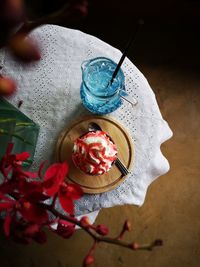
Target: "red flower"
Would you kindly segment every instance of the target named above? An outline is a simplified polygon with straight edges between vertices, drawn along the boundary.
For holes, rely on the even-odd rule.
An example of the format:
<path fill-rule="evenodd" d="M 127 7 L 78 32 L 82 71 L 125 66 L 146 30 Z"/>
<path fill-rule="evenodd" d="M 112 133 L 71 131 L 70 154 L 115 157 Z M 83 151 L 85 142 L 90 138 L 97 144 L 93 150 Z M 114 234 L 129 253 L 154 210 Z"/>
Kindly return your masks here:
<path fill-rule="evenodd" d="M 28 222 L 35 223 L 39 224 L 39 225 L 47 222 L 48 220 L 48 214 L 46 210 L 38 205 L 37 203 L 32 203 L 28 201 L 25 199 L 21 199 L 19 203 L 20 204 L 17 210 L 19 211 L 23 218 L 24 219 Z"/>
<path fill-rule="evenodd" d="M 45 173 L 44 177 L 44 181 L 43 185 L 45 193 L 49 196 L 54 196 L 58 193 L 58 198 L 60 203 L 62 207 L 67 213 L 72 214 L 73 214 L 74 210 L 73 200 L 76 200 L 80 198 L 83 194 L 83 192 L 81 188 L 77 185 L 73 184 L 68 184 L 67 182 L 63 182 L 67 174 L 68 170 L 68 166 L 66 162 L 62 163 L 56 163 L 49 167 Z"/>
<path fill-rule="evenodd" d="M 28 244 L 32 242 L 33 241 L 35 241 L 41 244 L 45 243 L 47 239 L 44 231 L 42 231 L 42 227 L 36 224 L 31 224 L 33 223 L 27 224 L 23 224 L 23 223 L 19 221 L 15 221 L 13 224 L 12 233 L 12 239 L 16 242 L 24 244 Z"/>
<path fill-rule="evenodd" d="M 63 183 L 60 187 L 58 193 L 58 195 L 59 201 L 63 209 L 70 214 L 72 214 L 74 213 L 74 209 L 73 200 L 76 200 L 82 197 L 83 193 L 82 189 L 77 185 L 73 184 L 71 184 Z"/>
<path fill-rule="evenodd" d="M 0 203 L 0 212 L 2 211 L 6 211 L 7 215 L 5 216 L 9 218 L 9 220 L 5 220 L 4 228 L 6 234 L 9 233 L 9 227 L 11 223 L 11 215 L 13 215 L 13 219 L 16 218 L 17 211 L 21 215 L 24 221 L 31 223 L 35 223 L 39 225 L 46 223 L 47 223 L 48 219 L 48 214 L 46 210 L 38 205 L 37 203 L 32 203 L 24 198 L 25 199 L 20 199 L 19 201 L 11 199 L 12 198 L 6 198 L 1 197 L 4 201 Z"/>
<path fill-rule="evenodd" d="M 66 239 L 72 236 L 75 231 L 75 226 L 74 224 L 67 221 L 63 220 L 60 219 L 58 222 L 57 228 L 54 232 Z"/>
<path fill-rule="evenodd" d="M 57 193 L 60 186 L 63 182 L 68 172 L 68 167 L 67 163 L 56 163 L 52 165 L 51 165 L 46 171 L 44 175 L 44 181 L 43 185 L 45 190 L 45 193 L 49 196 L 53 196 Z"/>
<path fill-rule="evenodd" d="M 8 236 L 10 232 L 10 226 L 12 222 L 16 220 L 17 213 L 20 214 L 24 221 L 28 223 L 35 223 L 39 225 L 40 225 L 44 224 L 48 222 L 48 214 L 46 210 L 42 207 L 39 204 L 39 202 L 44 200 L 48 198 L 48 197 L 44 195 L 39 186 L 36 190 L 31 193 L 31 191 L 27 191 L 26 193 L 18 191 L 18 190 L 17 186 L 14 191 L 10 190 L 9 185 L 8 186 L 3 189 L 2 191 L 0 186 L 1 193 L 0 191 L 0 212 L 2 211 L 6 211 L 6 215 L 4 223 L 4 230 L 6 235 Z M 14 200 L 14 199 L 5 195 L 5 194 L 9 194 L 8 193 L 13 195 L 11 196 L 17 196 L 18 200 Z M 13 189 L 12 186 L 11 189 Z"/>
<path fill-rule="evenodd" d="M 13 144 L 9 144 L 6 153 L 0 161 L 0 170 L 4 176 L 4 180 L 2 184 L 0 184 L 0 212 L 5 211 L 4 228 L 5 236 L 10 236 L 10 231 L 15 241 L 23 243 L 29 243 L 33 240 L 40 243 L 45 242 L 46 236 L 42 229 L 43 226 L 47 226 L 51 227 L 53 220 L 51 222 L 47 211 L 52 209 L 57 197 L 64 211 L 72 215 L 74 211 L 74 206 L 73 201 L 80 198 L 83 193 L 80 187 L 76 185 L 68 183 L 64 181 L 68 171 L 68 167 L 67 163 L 56 163 L 49 167 L 44 174 L 44 181 L 33 180 L 29 178 L 42 178 L 42 169 L 44 166 L 44 162 L 40 167 L 38 173 L 27 172 L 22 169 L 22 163 L 29 157 L 29 153 L 23 152 L 16 155 L 12 154 Z M 75 231 L 75 225 L 67 221 L 55 218 L 57 223 L 58 221 L 57 229 L 53 231 L 65 238 L 69 238 Z M 42 202 L 53 197 L 52 205 L 46 205 Z"/>
<path fill-rule="evenodd" d="M 0 162 L 0 170 L 4 176 L 5 180 L 7 181 L 9 172 L 13 171 L 12 177 L 22 178 L 34 178 L 38 177 L 38 174 L 37 173 L 24 171 L 22 168 L 22 162 L 29 158 L 30 154 L 28 152 L 24 152 L 14 155 L 16 154 L 11 154 L 14 144 L 9 142 L 6 153 L 3 157 Z"/>

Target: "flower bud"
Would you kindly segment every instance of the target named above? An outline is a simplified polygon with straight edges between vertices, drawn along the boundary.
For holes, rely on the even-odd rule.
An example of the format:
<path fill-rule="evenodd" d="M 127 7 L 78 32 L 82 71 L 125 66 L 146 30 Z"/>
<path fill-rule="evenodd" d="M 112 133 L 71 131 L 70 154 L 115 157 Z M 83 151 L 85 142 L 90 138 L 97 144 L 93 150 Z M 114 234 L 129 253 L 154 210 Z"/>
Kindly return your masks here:
<path fill-rule="evenodd" d="M 134 250 L 140 249 L 139 248 L 139 244 L 135 242 L 133 242 L 130 247 Z"/>
<path fill-rule="evenodd" d="M 105 225 L 101 224 L 99 225 L 97 225 L 96 230 L 97 233 L 104 236 L 108 234 L 109 232 L 109 230 Z"/>
<path fill-rule="evenodd" d="M 0 79 L 0 96 L 9 96 L 13 94 L 16 90 L 16 85 L 14 81 L 9 78 L 1 76 Z"/>
<path fill-rule="evenodd" d="M 87 216 L 83 216 L 80 221 L 82 227 L 86 227 L 90 225 L 90 222 L 88 217 Z"/>
<path fill-rule="evenodd" d="M 131 229 L 131 222 L 128 220 L 126 220 L 124 224 L 123 229 L 125 231 L 130 231 Z"/>
<path fill-rule="evenodd" d="M 94 263 L 94 257 L 90 254 L 88 254 L 85 258 L 83 262 L 83 267 L 85 267 L 89 266 Z"/>
<path fill-rule="evenodd" d="M 28 37 L 26 37 L 26 34 L 22 34 L 22 33 L 14 36 L 10 39 L 9 46 L 14 55 L 18 58 L 24 61 L 35 61 L 40 59 L 41 58 L 40 53 L 38 48 L 34 42 Z"/>

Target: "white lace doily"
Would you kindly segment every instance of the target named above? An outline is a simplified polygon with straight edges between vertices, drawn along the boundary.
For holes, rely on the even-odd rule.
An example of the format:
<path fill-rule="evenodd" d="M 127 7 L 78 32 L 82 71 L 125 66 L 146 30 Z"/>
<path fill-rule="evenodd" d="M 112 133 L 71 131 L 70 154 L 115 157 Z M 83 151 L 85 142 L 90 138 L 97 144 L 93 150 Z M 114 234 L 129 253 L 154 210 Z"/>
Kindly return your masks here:
<path fill-rule="evenodd" d="M 88 114 L 84 107 L 82 106 L 79 93 L 81 81 L 81 64 L 84 60 L 93 58 L 99 56 L 104 56 L 112 59 L 116 62 L 120 60 L 121 52 L 104 42 L 92 36 L 79 31 L 51 25 L 46 25 L 37 29 L 31 34 L 41 47 L 42 59 L 38 62 L 29 65 L 17 62 L 12 56 L 7 49 L 0 50 L 0 65 L 2 66 L 1 73 L 10 76 L 16 80 L 18 84 L 18 92 L 8 100 L 17 107 L 19 100 L 24 100 L 20 110 L 33 120 L 40 125 L 39 139 L 37 144 L 34 162 L 32 169 L 38 168 L 41 162 L 46 160 L 53 161 L 54 150 L 57 139 L 61 131 L 75 119 Z M 133 109 L 127 102 L 116 111 L 110 114 L 128 129 L 135 143 L 135 158 L 134 169 L 127 179 L 118 187 L 112 191 L 106 193 L 91 195 L 85 195 L 81 200 L 76 203 L 76 214 L 78 215 L 98 210 L 104 207 L 111 207 L 116 205 L 131 204 L 142 205 L 144 201 L 147 189 L 151 182 L 156 178 L 169 170 L 169 165 L 167 160 L 162 154 L 159 146 L 173 135 L 167 123 L 163 119 L 159 110 L 154 94 L 145 78 L 139 70 L 127 59 L 126 59 L 122 66 L 125 76 L 127 92 L 133 97 L 137 99 L 138 103 Z"/>

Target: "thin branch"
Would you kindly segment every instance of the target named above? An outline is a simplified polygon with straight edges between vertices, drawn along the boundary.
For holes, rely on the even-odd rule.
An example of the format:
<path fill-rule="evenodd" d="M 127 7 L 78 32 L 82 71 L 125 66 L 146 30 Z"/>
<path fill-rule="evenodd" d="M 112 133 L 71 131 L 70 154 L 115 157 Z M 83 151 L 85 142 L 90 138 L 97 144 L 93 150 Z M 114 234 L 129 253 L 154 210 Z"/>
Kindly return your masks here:
<path fill-rule="evenodd" d="M 153 249 L 153 247 L 160 245 L 162 245 L 155 241 L 149 244 L 139 244 L 132 242 L 131 243 L 127 242 L 114 238 L 107 237 L 100 235 L 93 229 L 88 226 L 83 226 L 77 219 L 67 215 L 64 215 L 60 213 L 54 208 L 52 210 L 52 206 L 47 204 L 41 203 L 42 207 L 43 207 L 53 213 L 55 216 L 65 220 L 72 223 L 81 228 L 86 232 L 97 242 L 103 242 L 112 244 L 127 248 L 131 249 L 132 250 L 149 250 Z"/>
<path fill-rule="evenodd" d="M 65 4 L 58 10 L 57 11 L 52 13 L 45 16 L 43 16 L 34 20 L 29 20 L 25 21 L 25 22 L 20 29 L 19 32 L 29 32 L 38 27 L 45 24 L 57 24 L 63 20 L 67 20 L 68 19 L 73 20 L 73 8 L 76 3 L 76 1 L 72 0 L 70 1 L 69 1 Z"/>

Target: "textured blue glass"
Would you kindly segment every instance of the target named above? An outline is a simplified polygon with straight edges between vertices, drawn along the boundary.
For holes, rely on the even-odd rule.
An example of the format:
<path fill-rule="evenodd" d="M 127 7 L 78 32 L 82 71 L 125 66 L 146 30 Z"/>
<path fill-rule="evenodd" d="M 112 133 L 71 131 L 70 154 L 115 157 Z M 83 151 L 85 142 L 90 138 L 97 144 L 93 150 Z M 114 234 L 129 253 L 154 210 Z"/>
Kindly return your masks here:
<path fill-rule="evenodd" d="M 122 101 L 120 95 L 121 91 L 125 90 L 124 85 L 124 75 L 121 69 L 119 71 L 112 84 L 110 82 L 114 71 L 115 71 L 117 64 L 111 60 L 103 57 L 99 57 L 83 62 L 82 67 L 82 82 L 80 92 L 81 98 L 84 106 L 91 112 L 97 114 L 102 114 L 100 115 L 111 113 L 122 105 Z"/>

